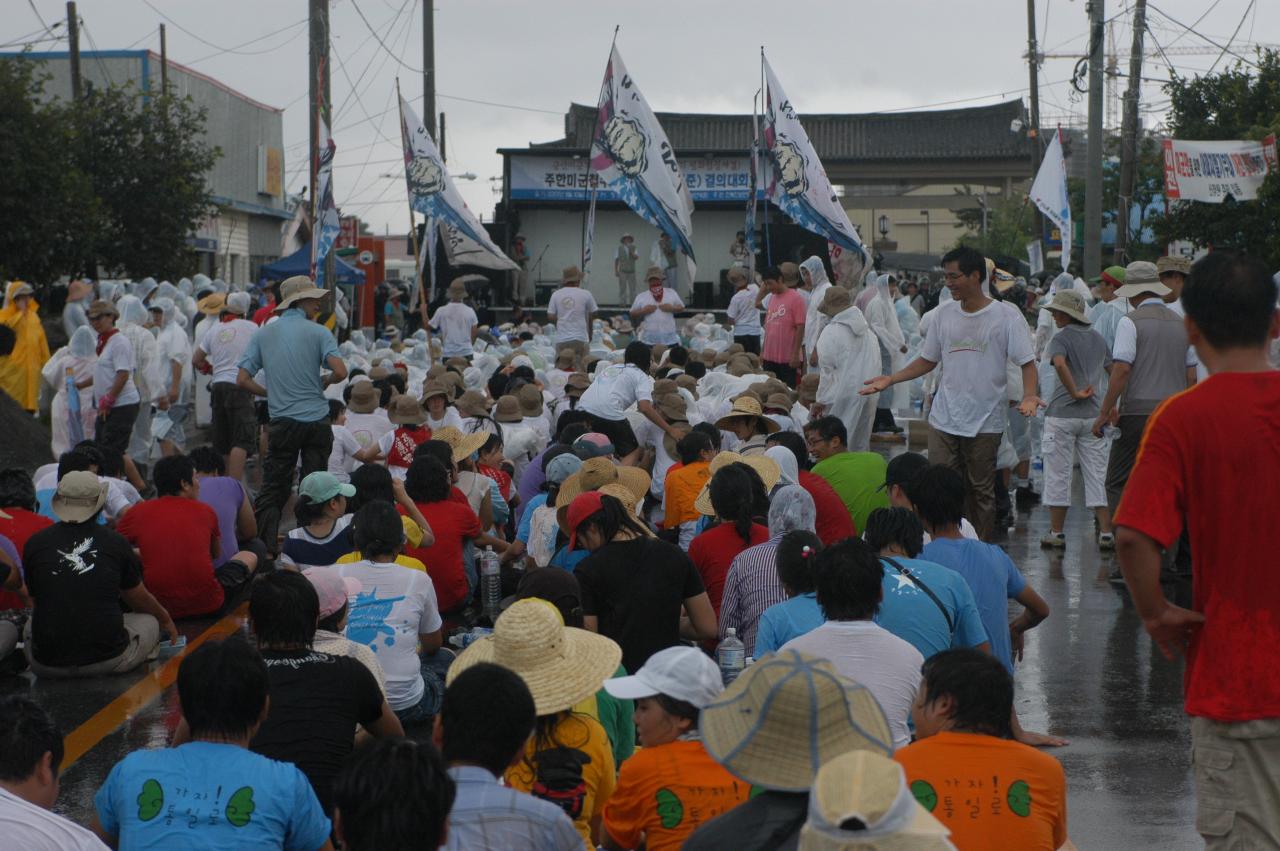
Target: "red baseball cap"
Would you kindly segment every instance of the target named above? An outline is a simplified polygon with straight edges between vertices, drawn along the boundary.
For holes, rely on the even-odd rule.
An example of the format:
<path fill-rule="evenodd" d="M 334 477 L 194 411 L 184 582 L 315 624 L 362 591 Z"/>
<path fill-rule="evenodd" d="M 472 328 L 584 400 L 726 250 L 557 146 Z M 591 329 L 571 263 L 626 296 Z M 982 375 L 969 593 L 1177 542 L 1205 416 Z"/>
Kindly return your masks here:
<path fill-rule="evenodd" d="M 574 551 L 576 544 L 577 533 L 580 525 L 588 518 L 602 510 L 602 494 L 598 491 L 590 491 L 578 495 L 570 504 L 567 511 L 566 522 L 569 532 L 569 551 Z"/>

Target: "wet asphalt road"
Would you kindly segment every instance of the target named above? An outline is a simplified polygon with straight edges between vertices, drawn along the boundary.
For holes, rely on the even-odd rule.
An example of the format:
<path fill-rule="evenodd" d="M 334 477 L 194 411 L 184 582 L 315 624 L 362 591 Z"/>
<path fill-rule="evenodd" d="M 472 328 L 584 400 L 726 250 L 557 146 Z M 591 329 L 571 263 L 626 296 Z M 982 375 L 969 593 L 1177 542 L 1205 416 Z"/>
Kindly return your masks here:
<path fill-rule="evenodd" d="M 1054 733 L 1070 740 L 1070 746 L 1049 751 L 1063 762 L 1068 781 L 1070 837 L 1080 849 L 1156 849 L 1171 851 L 1204 847 L 1194 831 L 1194 802 L 1189 759 L 1189 723 L 1181 708 L 1181 663 L 1165 662 L 1143 631 L 1125 592 L 1106 581 L 1113 557 L 1099 553 L 1092 539 L 1092 518 L 1075 508 L 1068 517 L 1066 552 L 1041 550 L 1038 543 L 1048 524 L 1047 510 L 1038 507 L 1018 513 L 1017 527 L 1005 546 L 1028 580 L 1053 608 L 1049 619 L 1027 635 L 1025 659 L 1017 671 L 1017 707 L 1025 728 Z M 64 772 L 57 810 L 83 824 L 92 816 L 92 795 L 113 764 L 130 750 L 165 745 L 178 717 L 176 687 L 169 686 L 157 699 L 129 708 L 128 721 L 107 734 Z M 93 680 L 36 682 L 28 676 L 0 681 L 0 691 L 24 690 L 50 710 L 69 735 L 149 673 Z M 198 636 L 214 622 L 207 618 L 182 625 L 189 638 Z"/>

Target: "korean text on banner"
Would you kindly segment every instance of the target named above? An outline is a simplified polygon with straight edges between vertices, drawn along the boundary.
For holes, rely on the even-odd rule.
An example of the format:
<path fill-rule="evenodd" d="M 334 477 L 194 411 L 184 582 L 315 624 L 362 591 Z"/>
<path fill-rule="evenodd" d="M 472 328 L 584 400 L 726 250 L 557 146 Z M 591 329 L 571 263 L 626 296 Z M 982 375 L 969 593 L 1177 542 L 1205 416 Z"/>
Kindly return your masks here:
<path fill-rule="evenodd" d="M 1258 191 L 1269 172 L 1278 168 L 1276 135 L 1269 135 L 1262 142 L 1229 140 L 1195 142 L 1167 139 L 1163 143 L 1165 171 L 1166 197 L 1171 200 L 1197 201 L 1211 203 L 1222 203 L 1228 195 L 1239 201 L 1256 200 Z"/>
<path fill-rule="evenodd" d="M 762 58 L 767 82 L 763 135 L 767 161 L 767 194 L 796 224 L 864 257 L 868 254 L 833 188 L 792 104 L 785 94 L 767 61 Z"/>
<path fill-rule="evenodd" d="M 627 70 L 615 45 L 612 50 L 600 94 L 596 126 L 591 151 L 591 168 L 612 191 L 645 220 L 669 236 L 676 249 L 685 256 L 689 281 L 693 280 L 693 250 L 691 245 L 693 200 L 673 150 L 662 128 Z"/>

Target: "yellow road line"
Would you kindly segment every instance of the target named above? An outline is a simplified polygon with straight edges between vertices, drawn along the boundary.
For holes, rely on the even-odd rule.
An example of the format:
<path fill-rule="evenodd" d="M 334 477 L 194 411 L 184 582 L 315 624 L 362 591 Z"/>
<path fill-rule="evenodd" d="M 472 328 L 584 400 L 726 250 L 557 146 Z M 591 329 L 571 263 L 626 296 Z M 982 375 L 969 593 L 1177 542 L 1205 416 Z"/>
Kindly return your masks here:
<path fill-rule="evenodd" d="M 215 623 L 197 638 L 190 640 L 182 651 L 151 672 L 101 709 L 64 738 L 64 755 L 62 771 L 66 770 L 102 740 L 162 695 L 176 680 L 180 663 L 187 653 L 207 640 L 224 637 L 240 629 L 247 611 L 247 603 L 244 603 Z"/>

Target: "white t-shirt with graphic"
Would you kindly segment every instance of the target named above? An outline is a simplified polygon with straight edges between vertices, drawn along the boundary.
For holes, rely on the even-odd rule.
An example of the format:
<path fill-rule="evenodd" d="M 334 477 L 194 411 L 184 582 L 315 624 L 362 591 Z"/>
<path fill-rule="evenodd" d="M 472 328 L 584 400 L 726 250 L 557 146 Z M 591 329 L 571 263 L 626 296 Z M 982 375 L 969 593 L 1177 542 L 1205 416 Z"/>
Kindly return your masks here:
<path fill-rule="evenodd" d="M 238 365 L 252 337 L 260 329 L 255 323 L 244 319 L 235 319 L 224 322 L 207 322 L 201 330 L 197 345 L 206 355 L 212 370 L 211 382 L 235 383 L 238 375 Z"/>
<path fill-rule="evenodd" d="M 477 315 L 471 307 L 460 302 L 450 302 L 440 307 L 431 319 L 431 327 L 442 335 L 443 357 L 465 357 L 473 354 L 473 346 L 471 338 L 471 331 L 478 323 Z"/>
<path fill-rule="evenodd" d="M 548 315 L 555 317 L 557 343 L 576 341 L 589 342 L 590 334 L 588 316 L 599 308 L 592 294 L 579 286 L 561 288 L 552 293 L 547 306 Z"/>

